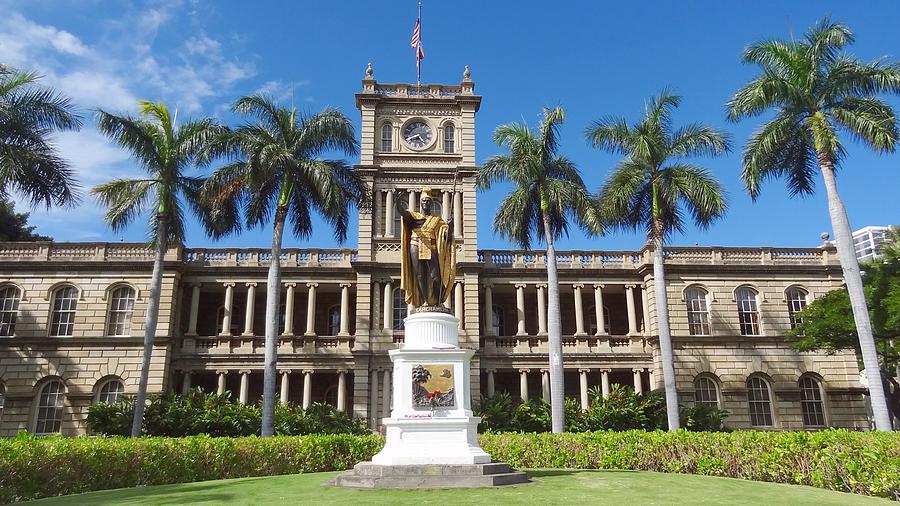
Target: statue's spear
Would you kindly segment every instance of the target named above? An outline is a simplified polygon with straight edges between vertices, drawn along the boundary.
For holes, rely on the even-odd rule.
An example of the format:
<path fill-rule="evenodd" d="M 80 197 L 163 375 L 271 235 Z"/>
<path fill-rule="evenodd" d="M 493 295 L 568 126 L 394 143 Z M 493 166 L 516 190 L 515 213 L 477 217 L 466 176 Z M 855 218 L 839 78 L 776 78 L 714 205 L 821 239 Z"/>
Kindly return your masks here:
<path fill-rule="evenodd" d="M 454 175 L 452 190 L 451 192 L 450 207 L 449 211 L 447 215 L 448 220 L 452 220 L 455 201 L 455 195 L 457 186 L 459 170 L 459 166 L 457 166 Z M 455 230 L 458 225 L 454 223 L 454 230 L 453 232 L 456 236 L 456 230 Z"/>

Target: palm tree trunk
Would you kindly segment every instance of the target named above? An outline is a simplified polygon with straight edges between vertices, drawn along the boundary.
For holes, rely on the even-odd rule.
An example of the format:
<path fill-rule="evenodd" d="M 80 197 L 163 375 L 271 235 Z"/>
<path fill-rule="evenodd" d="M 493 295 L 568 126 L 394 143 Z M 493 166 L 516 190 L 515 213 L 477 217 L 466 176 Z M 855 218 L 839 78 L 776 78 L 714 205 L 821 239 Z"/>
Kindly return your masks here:
<path fill-rule="evenodd" d="M 267 281 L 266 317 L 265 336 L 264 377 L 262 420 L 261 436 L 265 437 L 274 436 L 274 416 L 276 400 L 277 366 L 277 347 L 279 320 L 278 314 L 281 289 L 281 282 L 280 259 L 283 233 L 287 210 L 286 206 L 279 206 L 276 212 L 274 223 L 271 257 Z"/>
<path fill-rule="evenodd" d="M 156 332 L 160 302 L 160 297 L 165 255 L 167 248 L 167 216 L 163 214 L 157 218 L 156 243 L 156 248 L 149 292 L 148 305 L 145 322 L 144 343 L 144 348 L 137 395 L 135 401 L 135 408 L 131 431 L 131 437 L 139 437 L 142 433 L 142 425 L 144 409 L 146 404 L 150 367 Z"/>
<path fill-rule="evenodd" d="M 664 247 L 662 237 L 662 226 L 654 222 L 653 244 L 654 250 L 654 260 L 653 264 L 654 276 L 654 290 L 661 359 L 665 390 L 667 419 L 669 431 L 677 431 L 680 427 L 679 408 L 674 369 L 674 357 L 669 323 L 664 262 Z M 649 316 L 645 315 L 645 319 Z"/>
<path fill-rule="evenodd" d="M 553 433 L 563 433 L 565 429 L 564 390 L 564 372 L 562 356 L 560 307 L 559 298 L 559 285 L 556 256 L 550 228 L 550 220 L 547 210 L 542 211 L 545 238 L 547 245 L 548 304 L 548 339 L 550 368 L 549 366 L 551 398 L 551 425 Z"/>
<path fill-rule="evenodd" d="M 833 160 L 827 154 L 819 153 L 818 160 L 825 184 L 831 221 L 837 245 L 837 250 L 850 300 L 869 388 L 876 430 L 881 431 L 891 431 L 891 423 L 881 377 L 879 363 L 858 262 L 852 240 L 852 233 L 844 205 L 837 190 Z"/>

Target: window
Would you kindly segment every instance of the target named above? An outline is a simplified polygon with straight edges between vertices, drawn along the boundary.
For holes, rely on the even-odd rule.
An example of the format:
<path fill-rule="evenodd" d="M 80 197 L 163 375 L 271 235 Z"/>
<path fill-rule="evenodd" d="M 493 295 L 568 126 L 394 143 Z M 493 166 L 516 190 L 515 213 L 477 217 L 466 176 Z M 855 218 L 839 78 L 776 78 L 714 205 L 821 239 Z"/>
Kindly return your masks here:
<path fill-rule="evenodd" d="M 68 285 L 58 288 L 53 295 L 53 307 L 49 332 L 49 336 L 73 336 L 73 331 L 75 314 L 78 298 L 78 290 L 74 286 Z"/>
<path fill-rule="evenodd" d="M 807 292 L 800 288 L 794 287 L 786 290 L 786 298 L 791 328 L 795 328 L 802 321 L 796 315 L 805 308 L 807 304 Z"/>
<path fill-rule="evenodd" d="M 383 152 L 388 153 L 392 151 L 392 137 L 393 129 L 390 123 L 382 125 L 381 150 Z"/>
<path fill-rule="evenodd" d="M 328 312 L 327 327 L 327 335 L 331 336 L 335 336 L 340 333 L 341 315 L 340 307 L 336 305 L 329 308 Z"/>
<path fill-rule="evenodd" d="M 444 127 L 444 153 L 455 153 L 455 128 L 449 124 Z"/>
<path fill-rule="evenodd" d="M 822 392 L 818 381 L 814 378 L 810 376 L 805 376 L 800 379 L 799 385 L 801 393 L 801 406 L 804 425 L 811 427 L 824 427 L 826 424 Z"/>
<path fill-rule="evenodd" d="M 695 400 L 695 404 L 701 404 L 713 407 L 718 407 L 719 403 L 718 386 L 715 380 L 708 376 L 700 375 L 694 379 Z"/>
<path fill-rule="evenodd" d="M 108 322 L 108 330 L 107 334 L 111 336 L 129 336 L 131 331 L 131 323 L 135 299 L 135 292 L 130 286 L 121 286 L 112 290 Z"/>
<path fill-rule="evenodd" d="M 754 376 L 747 380 L 748 398 L 751 425 L 758 427 L 769 427 L 773 426 L 773 416 L 771 406 L 771 396 L 768 383 L 762 378 Z"/>
<path fill-rule="evenodd" d="M 597 325 L 596 306 L 592 306 L 588 309 L 589 313 L 589 334 L 596 335 L 597 331 Z M 610 331 L 610 315 L 609 310 L 607 306 L 603 306 L 604 328 L 604 333 L 609 335 Z"/>
<path fill-rule="evenodd" d="M 492 307 L 492 319 L 491 326 L 492 324 L 493 335 L 498 336 L 506 336 L 506 330 L 504 314 L 502 306 L 494 305 Z"/>
<path fill-rule="evenodd" d="M 15 331 L 15 325 L 17 320 L 18 310 L 21 295 L 19 290 L 16 286 L 10 285 L 0 287 L 0 336 L 5 337 L 10 337 L 14 335 Z"/>
<path fill-rule="evenodd" d="M 59 433 L 61 429 L 65 392 L 65 388 L 62 381 L 55 380 L 46 384 L 41 390 L 38 398 L 35 429 L 35 434 L 39 435 Z"/>
<path fill-rule="evenodd" d="M 403 291 L 399 288 L 395 288 L 393 295 L 393 330 L 405 330 L 404 320 L 407 316 L 408 310 Z"/>
<path fill-rule="evenodd" d="M 687 307 L 687 312 L 690 335 L 710 335 L 708 308 L 707 310 L 707 291 L 697 287 L 686 290 L 685 296 Z"/>
<path fill-rule="evenodd" d="M 760 335 L 759 319 L 759 315 L 757 307 L 757 293 L 753 290 L 747 287 L 743 287 L 736 290 L 736 297 L 740 328 L 741 335 Z"/>
<path fill-rule="evenodd" d="M 122 382 L 116 379 L 105 381 L 97 394 L 96 403 L 116 403 L 124 394 L 124 386 Z"/>

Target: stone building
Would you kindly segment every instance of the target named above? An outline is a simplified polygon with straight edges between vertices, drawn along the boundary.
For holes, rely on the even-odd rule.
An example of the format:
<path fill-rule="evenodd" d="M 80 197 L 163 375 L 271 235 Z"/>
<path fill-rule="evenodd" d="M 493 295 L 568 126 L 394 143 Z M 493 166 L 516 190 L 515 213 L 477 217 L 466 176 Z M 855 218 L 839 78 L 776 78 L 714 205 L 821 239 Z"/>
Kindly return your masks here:
<path fill-rule="evenodd" d="M 477 250 L 474 128 L 481 99 L 467 75 L 459 85 L 382 84 L 368 73 L 355 100 L 361 112 L 361 155 L 357 169 L 371 189 L 375 206 L 360 216 L 357 249 L 284 249 L 278 352 L 280 399 L 298 403 L 327 402 L 369 420 L 373 428 L 390 410 L 391 363 L 386 352 L 403 344 L 403 319 L 408 311 L 399 288 L 399 217 L 395 210 L 396 199 L 409 199 L 409 207 L 418 207 L 418 191 L 429 186 L 438 197 L 440 213 L 452 223 L 458 243 L 458 277 L 449 305 L 460 320 L 461 345 L 474 349 L 472 388 L 483 395 L 505 390 L 517 398 L 549 397 L 545 257 L 542 252 Z M 832 245 L 809 249 L 775 248 L 668 247 L 668 295 L 680 400 L 715 404 L 732 412 L 727 425 L 737 428 L 812 429 L 828 426 L 868 428 L 864 393 L 853 351 L 830 356 L 792 351 L 782 337 L 794 322 L 794 314 L 813 299 L 841 285 L 841 271 Z M 0 436 L 21 432 L 84 434 L 87 406 L 136 392 L 152 256 L 140 243 L 0 243 Z M 229 392 L 242 403 L 261 398 L 266 273 L 270 254 L 266 248 L 178 248 L 168 251 L 157 337 L 150 374 L 151 393 L 199 387 L 209 391 Z M 662 387 L 657 344 L 651 250 L 635 251 L 570 251 L 558 253 L 566 394 L 587 403 L 591 388 L 604 394 L 616 383 L 644 391 Z"/>

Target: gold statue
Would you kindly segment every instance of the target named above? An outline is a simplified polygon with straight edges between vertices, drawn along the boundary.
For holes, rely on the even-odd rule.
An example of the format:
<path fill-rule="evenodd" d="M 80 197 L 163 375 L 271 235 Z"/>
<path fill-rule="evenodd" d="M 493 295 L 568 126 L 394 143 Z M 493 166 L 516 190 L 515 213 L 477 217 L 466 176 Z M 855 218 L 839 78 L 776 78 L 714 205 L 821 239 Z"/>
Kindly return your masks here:
<path fill-rule="evenodd" d="M 434 215 L 434 202 L 431 188 L 422 188 L 420 202 L 422 213 L 408 209 L 407 199 L 400 198 L 397 202 L 397 208 L 401 218 L 401 288 L 405 293 L 405 302 L 417 308 L 426 307 L 430 310 L 442 311 L 441 305 L 449 296 L 455 280 L 456 262 L 456 247 L 450 224 L 446 222 L 438 215 Z"/>

